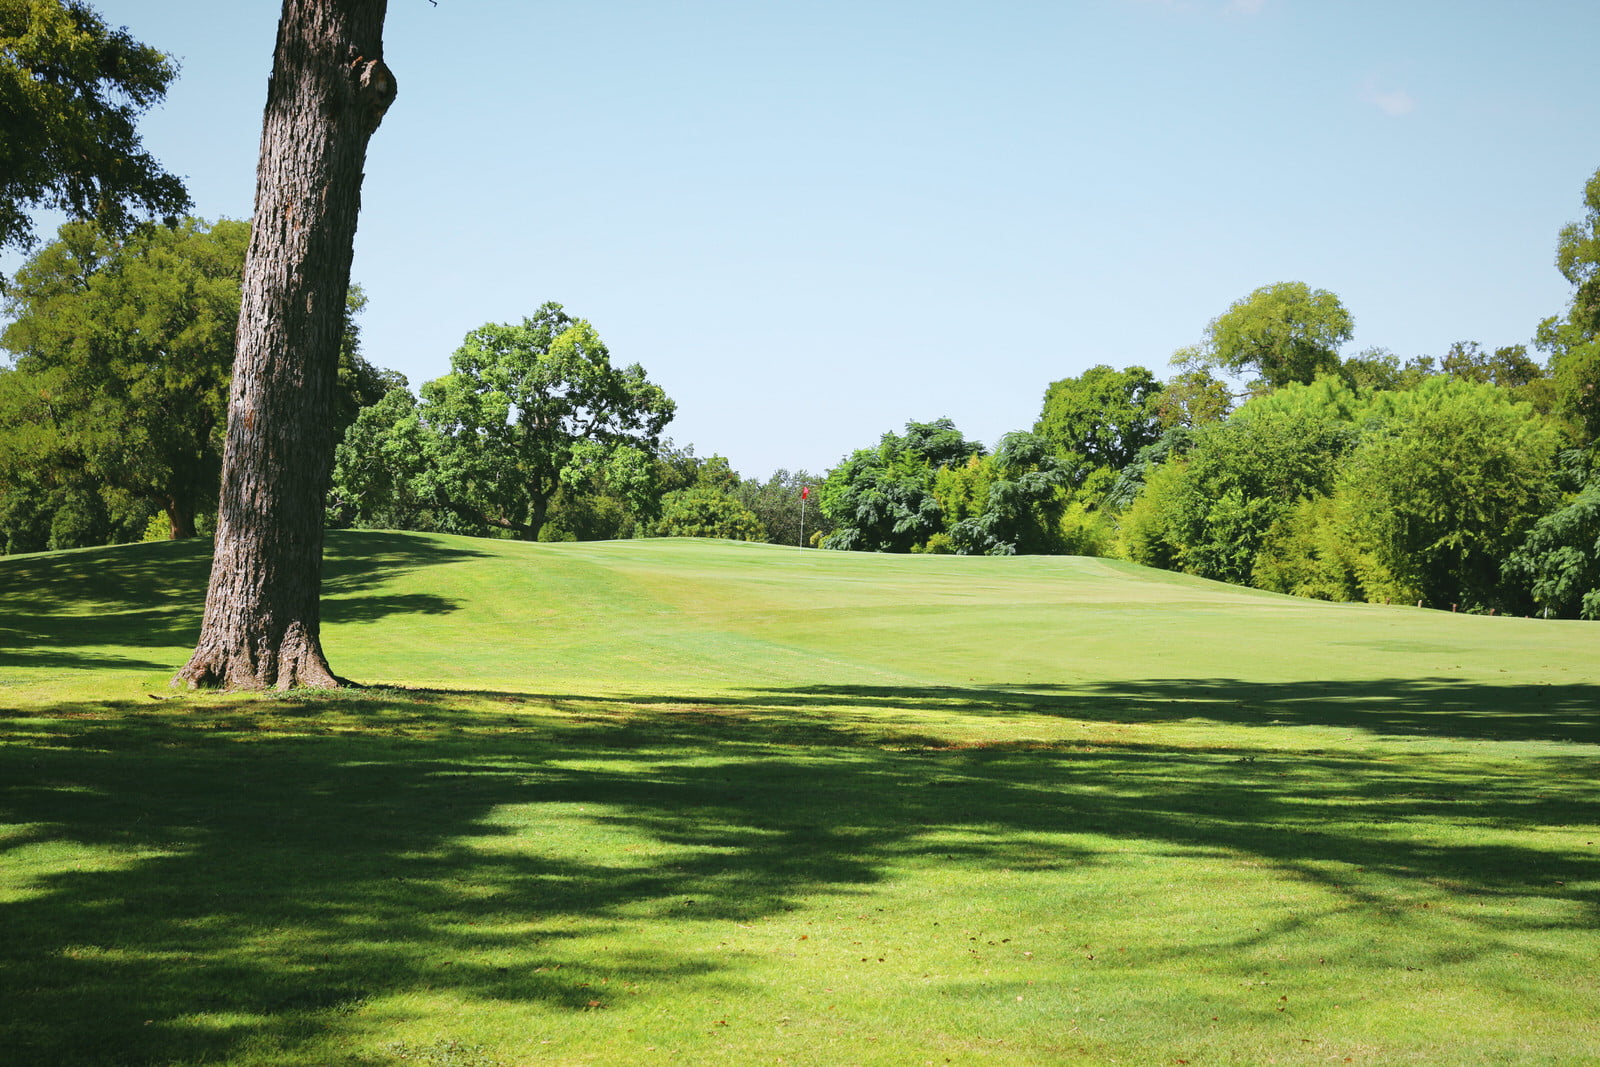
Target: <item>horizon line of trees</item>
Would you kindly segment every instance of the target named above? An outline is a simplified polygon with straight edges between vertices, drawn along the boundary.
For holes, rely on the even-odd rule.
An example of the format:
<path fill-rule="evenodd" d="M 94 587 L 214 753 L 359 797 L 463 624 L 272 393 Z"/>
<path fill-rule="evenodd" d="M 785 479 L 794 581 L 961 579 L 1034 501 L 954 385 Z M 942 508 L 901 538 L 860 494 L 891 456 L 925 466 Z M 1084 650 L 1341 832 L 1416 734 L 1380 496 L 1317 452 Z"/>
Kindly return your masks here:
<path fill-rule="evenodd" d="M 1002 436 L 993 449 L 965 438 L 949 419 L 908 423 L 819 476 L 782 470 L 766 481 L 741 478 L 720 455 L 703 458 L 663 437 L 676 406 L 637 363 L 618 368 L 592 325 L 549 302 L 519 324 L 486 324 L 468 333 L 445 375 L 412 392 L 404 378 L 361 355 L 358 286 L 347 301 L 336 420 L 337 445 L 326 524 L 548 540 L 583 540 L 672 535 L 761 540 L 845 550 L 974 554 L 1061 553 L 1103 555 L 1298 595 L 1600 619 L 1600 170 L 1585 186 L 1586 218 L 1561 230 L 1556 264 L 1575 289 L 1565 313 L 1539 322 L 1532 341 L 1543 363 L 1520 344 L 1488 350 L 1468 341 L 1408 362 L 1381 348 L 1341 356 L 1354 322 L 1336 295 L 1294 281 L 1259 287 L 1210 322 L 1200 342 L 1174 353 L 1175 374 L 1163 382 L 1143 366 L 1098 366 L 1048 385 L 1034 426 Z M 15 362 L 0 369 L 0 553 L 208 533 L 213 514 L 248 223 L 187 218 L 114 237 L 90 222 L 69 222 L 25 263 L 6 289 L 3 345 Z M 801 535 L 801 489 L 817 488 Z"/>
<path fill-rule="evenodd" d="M 1003 436 L 993 452 L 964 439 L 949 419 L 907 424 L 833 467 L 820 493 L 823 509 L 837 525 L 824 546 L 857 550 L 975 554 L 1064 553 L 1113 556 L 1213 579 L 1321 599 L 1412 603 L 1450 609 L 1600 619 L 1600 176 L 1598 170 L 1584 188 L 1585 217 L 1560 231 L 1555 264 L 1575 289 L 1566 311 L 1539 323 L 1532 338 L 1543 364 L 1522 343 L 1486 350 L 1476 342 L 1457 342 L 1440 358 L 1401 359 L 1383 348 L 1341 357 L 1354 320 L 1335 294 L 1292 281 L 1263 286 L 1237 301 L 1208 325 L 1202 340 L 1173 354 L 1178 372 L 1163 383 L 1142 366 L 1099 366 L 1049 385 L 1035 425 Z M 1237 395 L 1217 372 L 1250 378 Z"/>
<path fill-rule="evenodd" d="M 656 535 L 711 536 L 798 544 L 802 535 L 800 490 L 821 480 L 803 471 L 779 471 L 765 481 L 740 478 L 720 455 L 702 458 L 662 437 L 676 406 L 637 364 L 617 368 L 593 326 L 549 302 L 519 324 L 486 324 L 468 333 L 445 375 L 412 393 L 403 375 L 371 364 L 362 353 L 358 316 L 367 301 L 353 285 L 346 306 L 334 427 L 337 446 L 325 524 L 562 540 L 584 540 Z M 8 280 L 0 344 L 13 358 L 0 368 L 0 555 L 212 534 L 249 223 L 185 217 L 171 226 L 145 225 L 116 237 L 87 221 L 68 222 Z M 806 534 L 828 531 L 826 519 L 813 506 L 806 515 Z"/>

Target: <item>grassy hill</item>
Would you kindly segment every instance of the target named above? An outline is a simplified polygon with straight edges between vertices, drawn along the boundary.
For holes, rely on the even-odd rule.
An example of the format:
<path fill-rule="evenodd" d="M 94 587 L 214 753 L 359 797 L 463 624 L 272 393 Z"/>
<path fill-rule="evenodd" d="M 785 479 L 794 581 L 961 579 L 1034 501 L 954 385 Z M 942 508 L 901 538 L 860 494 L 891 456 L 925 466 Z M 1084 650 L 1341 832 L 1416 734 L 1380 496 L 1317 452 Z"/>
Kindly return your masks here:
<path fill-rule="evenodd" d="M 264 697 L 176 694 L 166 686 L 195 639 L 208 559 L 201 543 L 154 544 L 0 559 L 0 970 L 10 991 L 0 1013 L 0 1062 L 542 1064 L 547 1063 L 1571 1062 L 1600 1058 L 1597 897 L 1600 886 L 1600 631 L 1591 625 L 1308 602 L 1098 559 L 867 556 L 685 540 L 535 545 L 434 536 L 341 532 L 330 539 L 324 638 L 333 667 L 365 688 Z"/>

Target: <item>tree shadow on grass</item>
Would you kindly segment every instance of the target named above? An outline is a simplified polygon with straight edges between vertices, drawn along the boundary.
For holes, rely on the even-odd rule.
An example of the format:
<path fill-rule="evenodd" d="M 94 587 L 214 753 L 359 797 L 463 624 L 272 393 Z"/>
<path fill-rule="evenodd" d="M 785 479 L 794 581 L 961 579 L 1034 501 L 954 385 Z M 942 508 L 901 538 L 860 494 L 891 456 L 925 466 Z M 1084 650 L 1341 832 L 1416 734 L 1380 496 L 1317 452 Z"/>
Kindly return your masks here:
<path fill-rule="evenodd" d="M 0 559 L 0 667 L 162 669 L 172 664 L 95 648 L 165 648 L 190 646 L 197 641 L 211 562 L 211 543 L 205 538 L 107 547 Z M 328 622 L 369 621 L 399 613 L 443 614 L 459 607 L 453 599 L 429 594 L 369 595 L 364 592 L 410 570 L 477 557 L 483 553 L 456 543 L 447 544 L 417 536 L 371 531 L 329 531 L 325 552 L 323 582 L 323 615 Z"/>
<path fill-rule="evenodd" d="M 1183 749 L 1129 743 L 957 742 L 823 713 L 850 698 L 894 708 L 942 698 L 987 716 L 1037 709 L 1019 694 L 880 689 L 758 692 L 743 704 L 644 696 L 622 704 L 575 696 L 495 693 L 488 708 L 462 694 L 368 691 L 214 706 L 173 714 L 136 704 L 75 703 L 0 718 L 1 864 L 40 871 L 0 906 L 0 964 L 9 992 L 0 1014 L 0 1059 L 102 1065 L 217 1060 L 242 1049 L 291 1057 L 333 1034 L 371 1039 L 364 1003 L 406 992 L 535 1004 L 557 1012 L 593 1010 L 630 983 L 667 1000 L 672 986 L 713 978 L 738 985 L 740 962 L 687 948 L 680 952 L 603 948 L 607 933 L 644 918 L 667 927 L 710 919 L 748 921 L 827 895 L 854 899 L 908 864 L 1042 872 L 1114 862 L 1093 841 L 1143 839 L 1177 851 L 1253 860 L 1321 883 L 1360 906 L 1382 901 L 1381 878 L 1511 901 L 1539 897 L 1566 902 L 1574 929 L 1593 928 L 1595 894 L 1563 888 L 1600 882 L 1595 854 L 1506 842 L 1508 832 L 1597 820 L 1592 761 L 1578 755 L 1530 761 L 1523 776 L 1483 779 L 1476 765 L 1222 747 Z M 1438 820 L 1496 827 L 1467 843 L 1370 829 Z M 1451 953 L 1487 952 L 1521 918 L 1480 918 Z M 1126 721 L 1162 690 L 1151 682 L 1132 696 L 1098 698 L 1102 713 Z M 596 838 L 575 846 L 553 827 L 580 807 Z M 500 816 L 531 811 L 533 829 L 511 829 Z M 607 845 L 607 833 L 649 846 L 637 852 Z M 525 704 L 565 713 L 526 715 Z"/>
<path fill-rule="evenodd" d="M 1600 744 L 1600 686 L 1589 684 L 1551 685 L 1486 685 L 1449 678 L 1403 678 L 1283 683 L 1260 683 L 1224 678 L 1110 680 L 1076 685 L 980 686 L 895 686 L 823 685 L 749 690 L 747 694 L 717 698 L 709 703 L 758 704 L 780 708 L 829 707 L 845 704 L 894 710 L 938 708 L 982 716 L 1037 714 L 1107 722 L 1156 723 L 1199 719 L 1244 726 L 1324 726 L 1372 734 L 1508 741 L 1546 741 Z"/>

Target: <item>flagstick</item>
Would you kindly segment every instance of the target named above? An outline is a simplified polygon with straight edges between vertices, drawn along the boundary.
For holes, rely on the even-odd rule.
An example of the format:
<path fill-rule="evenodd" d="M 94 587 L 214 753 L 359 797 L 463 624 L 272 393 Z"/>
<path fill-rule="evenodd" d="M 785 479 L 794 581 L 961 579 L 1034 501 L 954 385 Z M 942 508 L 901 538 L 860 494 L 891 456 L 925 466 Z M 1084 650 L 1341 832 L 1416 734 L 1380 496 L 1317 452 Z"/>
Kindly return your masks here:
<path fill-rule="evenodd" d="M 807 494 L 803 493 L 801 497 L 802 503 L 802 508 L 800 524 L 800 535 L 798 547 L 803 550 L 805 541 L 804 536 L 805 514 L 807 499 Z"/>

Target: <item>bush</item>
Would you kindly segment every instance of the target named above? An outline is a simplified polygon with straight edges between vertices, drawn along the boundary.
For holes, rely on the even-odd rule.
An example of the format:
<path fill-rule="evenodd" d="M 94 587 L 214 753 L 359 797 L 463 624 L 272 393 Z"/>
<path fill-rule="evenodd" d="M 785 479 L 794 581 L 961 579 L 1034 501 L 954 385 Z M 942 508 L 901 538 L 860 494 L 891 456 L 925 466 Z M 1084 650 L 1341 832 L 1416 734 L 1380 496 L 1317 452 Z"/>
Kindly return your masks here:
<path fill-rule="evenodd" d="M 704 486 L 675 491 L 663 497 L 661 518 L 652 525 L 652 536 L 699 537 L 746 541 L 765 541 L 767 532 L 755 514 L 725 492 Z"/>
<path fill-rule="evenodd" d="M 1509 556 L 1504 569 L 1507 580 L 1520 583 L 1527 589 L 1535 606 L 1563 618 L 1600 619 L 1600 480 L 1592 483 L 1567 505 L 1537 521 L 1520 547 Z"/>

